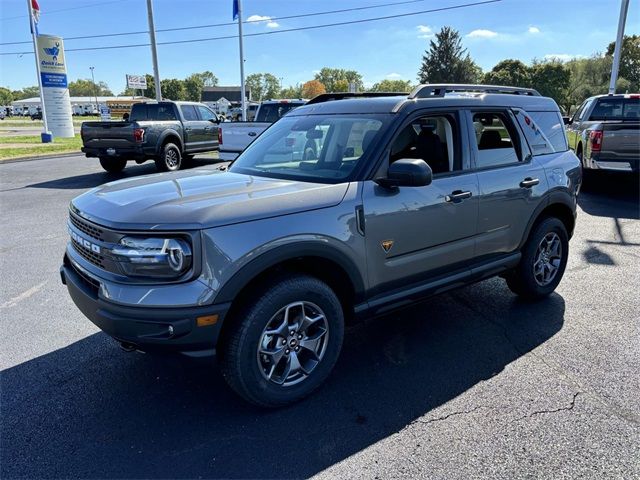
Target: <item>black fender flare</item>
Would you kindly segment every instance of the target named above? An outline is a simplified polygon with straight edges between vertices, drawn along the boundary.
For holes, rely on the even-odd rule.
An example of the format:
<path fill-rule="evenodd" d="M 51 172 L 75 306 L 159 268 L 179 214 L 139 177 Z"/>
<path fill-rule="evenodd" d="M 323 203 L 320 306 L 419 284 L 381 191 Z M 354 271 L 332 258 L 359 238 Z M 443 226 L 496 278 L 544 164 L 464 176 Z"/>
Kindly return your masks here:
<path fill-rule="evenodd" d="M 344 253 L 332 246 L 314 241 L 307 241 L 279 246 L 260 255 L 245 265 L 228 280 L 216 296 L 215 303 L 221 303 L 232 302 L 237 295 L 255 278 L 266 270 L 284 262 L 303 257 L 314 257 L 329 260 L 340 266 L 348 276 L 354 290 L 356 300 L 362 298 L 365 288 L 363 277 L 355 262 Z"/>
<path fill-rule="evenodd" d="M 162 134 L 160 135 L 156 144 L 156 153 L 159 155 L 161 152 L 161 147 L 169 137 L 175 137 L 177 140 L 177 145 L 181 152 L 181 154 L 184 150 L 182 138 L 180 134 L 176 130 L 170 129 L 162 132 Z"/>
<path fill-rule="evenodd" d="M 530 218 L 521 241 L 519 248 L 523 247 L 527 240 L 533 227 L 540 217 L 544 210 L 555 205 L 560 205 L 566 207 L 571 211 L 575 220 L 576 212 L 576 203 L 570 193 L 562 189 L 555 189 L 548 192 L 533 213 Z M 568 233 L 570 238 L 573 232 L 569 231 Z"/>

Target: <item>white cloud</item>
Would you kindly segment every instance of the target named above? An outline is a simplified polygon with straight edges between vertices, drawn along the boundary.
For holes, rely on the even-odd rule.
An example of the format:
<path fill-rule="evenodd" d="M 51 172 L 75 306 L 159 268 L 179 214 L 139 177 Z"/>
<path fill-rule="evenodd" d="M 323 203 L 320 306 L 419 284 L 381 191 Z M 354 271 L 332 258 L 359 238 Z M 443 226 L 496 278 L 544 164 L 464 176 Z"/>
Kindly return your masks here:
<path fill-rule="evenodd" d="M 494 38 L 498 36 L 498 33 L 490 30 L 484 29 L 478 29 L 474 30 L 465 36 L 472 38 Z"/>
<path fill-rule="evenodd" d="M 428 26 L 424 25 L 420 25 L 416 27 L 419 33 L 418 38 L 430 38 L 434 36 L 432 29 Z"/>
<path fill-rule="evenodd" d="M 247 18 L 247 22 L 252 22 L 257 24 L 261 24 L 263 23 L 265 24 L 267 28 L 275 28 L 280 27 L 278 23 L 272 20 L 272 17 L 268 16 L 256 15 L 252 15 Z"/>
<path fill-rule="evenodd" d="M 540 33 L 540 29 L 538 27 L 532 26 L 528 28 L 528 33 L 535 34 L 536 34 Z"/>
<path fill-rule="evenodd" d="M 397 73 L 394 72 L 387 75 L 386 76 L 387 79 L 401 79 L 402 77 L 403 76 Z"/>
<path fill-rule="evenodd" d="M 542 57 L 546 60 L 555 60 L 564 62 L 569 61 L 573 59 L 580 58 L 585 58 L 584 55 L 559 54 L 547 54 Z"/>

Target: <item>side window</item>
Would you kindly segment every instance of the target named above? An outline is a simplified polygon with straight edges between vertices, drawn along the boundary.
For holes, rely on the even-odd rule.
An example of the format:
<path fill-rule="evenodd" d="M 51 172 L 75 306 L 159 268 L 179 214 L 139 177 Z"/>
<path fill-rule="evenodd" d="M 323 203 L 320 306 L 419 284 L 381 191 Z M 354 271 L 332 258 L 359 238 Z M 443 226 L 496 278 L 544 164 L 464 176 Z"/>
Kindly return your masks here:
<path fill-rule="evenodd" d="M 520 109 L 514 109 L 514 113 L 520 127 L 534 155 L 540 155 L 552 153 L 556 151 L 567 151 L 567 146 L 563 125 L 558 115 L 551 112 L 526 112 Z M 549 138 L 552 133 L 559 148 L 556 147 Z M 547 118 L 545 119 L 544 115 L 551 115 L 552 119 Z M 554 124 L 553 115 L 556 117 Z M 553 129 L 555 124 L 557 128 Z"/>
<path fill-rule="evenodd" d="M 452 114 L 442 114 L 440 115 L 431 115 L 417 118 L 402 129 L 391 145 L 389 163 L 404 158 L 416 158 L 423 159 L 431 168 L 434 175 L 447 174 L 462 169 L 459 141 L 459 131 L 457 117 Z"/>
<path fill-rule="evenodd" d="M 560 152 L 568 150 L 568 146 L 563 122 L 559 112 L 529 112 L 532 119 L 549 141 L 551 146 L 555 152 Z M 536 154 L 536 150 L 532 148 Z"/>
<path fill-rule="evenodd" d="M 580 121 L 585 121 L 587 112 L 590 110 L 594 100 L 587 100 L 584 105 L 579 114 L 579 117 L 576 113 L 577 120 Z"/>
<path fill-rule="evenodd" d="M 181 105 L 180 108 L 181 111 L 183 116 L 186 121 L 197 121 L 198 117 L 194 106 L 192 105 Z"/>
<path fill-rule="evenodd" d="M 150 120 L 164 121 L 177 120 L 175 113 L 171 104 L 147 104 L 148 112 L 147 118 Z"/>
<path fill-rule="evenodd" d="M 472 119 L 476 137 L 477 147 L 477 168 L 483 168 L 518 163 L 521 159 L 519 154 L 520 148 L 518 135 L 507 113 L 505 112 L 472 112 Z"/>
<path fill-rule="evenodd" d="M 206 107 L 202 106 L 197 106 L 201 119 L 206 121 L 213 120 L 217 120 L 216 116 L 211 110 Z"/>
<path fill-rule="evenodd" d="M 586 105 L 588 101 L 585 100 L 578 108 L 574 113 L 572 117 L 571 118 L 571 122 L 574 122 L 579 120 Z"/>

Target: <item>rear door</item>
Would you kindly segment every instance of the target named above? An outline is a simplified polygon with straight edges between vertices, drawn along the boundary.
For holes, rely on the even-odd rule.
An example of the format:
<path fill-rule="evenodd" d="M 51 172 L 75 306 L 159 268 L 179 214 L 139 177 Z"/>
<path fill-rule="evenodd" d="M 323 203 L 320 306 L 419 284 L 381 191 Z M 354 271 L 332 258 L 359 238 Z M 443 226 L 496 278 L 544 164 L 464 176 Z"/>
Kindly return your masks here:
<path fill-rule="evenodd" d="M 530 218 L 547 190 L 547 184 L 544 169 L 534 158 L 514 115 L 508 108 L 487 110 L 472 110 L 467 113 L 467 118 L 473 129 L 475 140 L 472 144 L 473 162 L 478 175 L 479 185 L 479 209 L 478 226 L 475 256 L 479 259 L 483 257 L 508 253 L 516 250 L 519 246 Z M 523 120 L 528 129 L 538 129 L 529 116 Z"/>
<path fill-rule="evenodd" d="M 363 183 L 363 204 L 369 281 L 373 294 L 382 294 L 396 288 L 406 288 L 409 283 L 421 283 L 432 277 L 459 269 L 465 271 L 467 263 L 473 258 L 478 211 L 478 175 L 470 169 L 469 136 L 460 113 L 456 111 L 418 112 L 400 129 L 392 142 L 377 176 L 384 176 L 390 163 L 403 158 L 422 158 L 431 166 L 434 173 L 432 184 L 421 187 L 401 187 L 394 189 L 383 188 L 371 180 Z M 369 136 L 365 131 L 358 136 L 366 143 Z"/>

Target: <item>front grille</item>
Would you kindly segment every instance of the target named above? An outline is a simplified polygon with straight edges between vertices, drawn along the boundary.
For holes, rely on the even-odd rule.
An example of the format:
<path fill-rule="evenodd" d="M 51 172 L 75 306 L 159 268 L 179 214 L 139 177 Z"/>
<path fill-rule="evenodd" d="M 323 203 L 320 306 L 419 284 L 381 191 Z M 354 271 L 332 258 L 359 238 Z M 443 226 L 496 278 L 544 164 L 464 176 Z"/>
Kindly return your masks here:
<path fill-rule="evenodd" d="M 74 214 L 70 214 L 70 220 L 74 226 L 87 235 L 95 239 L 99 240 L 103 240 L 103 235 L 104 231 L 102 229 L 98 228 L 76 216 Z"/>
<path fill-rule="evenodd" d="M 100 255 L 85 247 L 78 242 L 72 238 L 71 241 L 74 248 L 81 256 L 91 263 L 101 268 L 105 268 L 104 263 L 104 256 Z"/>

